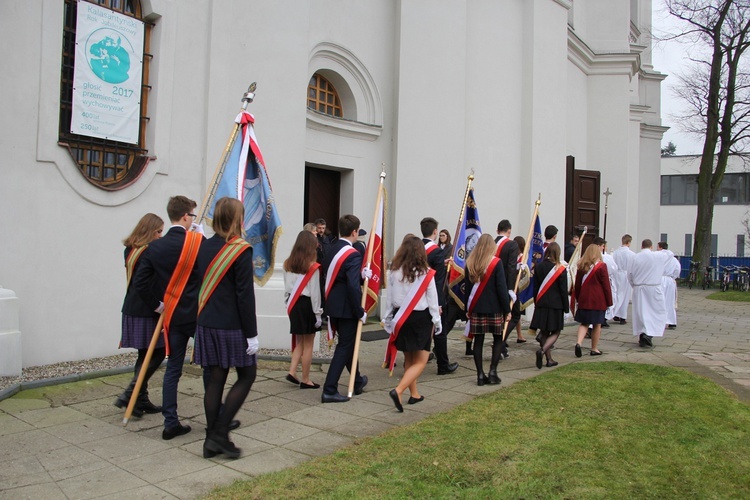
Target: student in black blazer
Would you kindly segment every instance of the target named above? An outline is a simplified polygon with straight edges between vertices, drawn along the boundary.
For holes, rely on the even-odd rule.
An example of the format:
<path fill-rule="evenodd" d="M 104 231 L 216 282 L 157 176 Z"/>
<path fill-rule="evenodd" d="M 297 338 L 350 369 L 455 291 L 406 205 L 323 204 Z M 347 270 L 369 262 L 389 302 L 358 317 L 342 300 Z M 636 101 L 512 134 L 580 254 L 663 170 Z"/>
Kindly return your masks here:
<path fill-rule="evenodd" d="M 503 265 L 499 262 L 494 268 L 487 284 L 480 295 L 474 297 L 471 307 L 467 306 L 467 314 L 470 324 L 470 333 L 474 335 L 473 355 L 477 371 L 478 385 L 491 384 L 500 384 L 496 369 L 501 356 L 503 323 L 510 320 L 510 310 L 508 290 Z M 465 284 L 467 295 L 467 302 L 475 283 L 481 283 L 489 268 L 497 248 L 492 237 L 488 234 L 483 234 L 480 238 L 466 261 Z M 485 375 L 482 365 L 482 353 L 484 338 L 488 333 L 493 335 L 493 348 L 489 376 Z"/>
<path fill-rule="evenodd" d="M 438 302 L 441 313 L 446 307 L 446 302 L 444 289 L 447 272 L 446 271 L 445 260 L 447 257 L 443 249 L 439 245 L 435 244 L 435 249 L 428 252 L 427 257 L 429 267 L 436 271 L 435 278 L 435 283 L 438 294 Z M 437 362 L 437 369 L 438 375 L 443 375 L 453 373 L 458 367 L 458 363 L 451 363 L 448 356 L 447 341 L 448 331 L 442 330 L 441 333 L 433 336 L 435 357 Z M 430 243 L 434 243 L 438 235 L 438 223 L 433 217 L 426 217 L 420 221 L 420 229 L 423 237 L 422 242 L 426 245 Z"/>
<path fill-rule="evenodd" d="M 498 223 L 497 230 L 498 235 L 495 239 L 495 243 L 499 244 L 500 240 L 507 238 L 508 242 L 504 244 L 500 252 L 499 258 L 501 259 L 505 274 L 507 287 L 510 292 L 514 292 L 515 283 L 517 275 L 517 262 L 519 254 L 519 248 L 517 243 L 512 239 L 510 239 L 512 226 L 509 220 L 503 219 Z M 502 356 L 508 358 L 507 339 L 520 319 L 520 305 L 514 297 L 511 317 L 506 332 L 506 339 L 502 347 Z"/>
<path fill-rule="evenodd" d="M 557 362 L 553 360 L 550 351 L 559 337 L 564 325 L 564 314 L 569 312 L 569 301 L 567 279 L 567 271 L 562 270 L 540 298 L 539 294 L 543 282 L 548 275 L 553 276 L 556 269 L 561 266 L 560 257 L 560 246 L 555 242 L 549 244 L 545 251 L 543 260 L 535 265 L 534 272 L 534 291 L 535 303 L 534 314 L 531 321 L 531 327 L 539 332 L 542 347 L 536 352 L 536 365 L 540 370 L 542 366 L 542 355 L 546 356 L 546 367 L 557 366 Z"/>
<path fill-rule="evenodd" d="M 172 225 L 163 237 L 151 243 L 141 258 L 141 264 L 134 278 L 136 289 L 149 308 L 158 312 L 162 312 L 165 291 L 179 260 L 188 230 L 195 230 L 202 233 L 202 227 L 194 223 L 196 202 L 183 196 L 176 196 L 169 199 L 167 210 Z M 198 294 L 202 279 L 195 264 L 170 322 L 168 339 L 170 353 L 164 377 L 162 413 L 165 421 L 162 438 L 167 440 L 190 432 L 191 428 L 180 424 L 177 413 L 177 388 L 182 372 L 186 349 L 189 339 L 195 334 Z"/>
<path fill-rule="evenodd" d="M 361 305 L 362 293 L 360 276 L 367 272 L 362 270 L 362 255 L 355 250 L 343 262 L 333 280 L 332 288 L 325 300 L 325 313 L 338 334 L 338 340 L 325 382 L 321 399 L 323 403 L 349 401 L 348 397 L 338 392 L 338 383 L 345 366 L 351 374 L 352 369 L 356 370 L 355 383 L 355 394 L 361 394 L 368 380 L 366 376 L 360 375 L 358 368 L 352 366 L 358 321 L 365 322 L 367 317 L 366 313 Z M 335 256 L 344 248 L 352 245 L 357 240 L 360 221 L 355 215 L 345 215 L 339 219 L 339 239 L 331 245 L 323 264 L 323 275 L 327 276 L 329 268 Z"/>

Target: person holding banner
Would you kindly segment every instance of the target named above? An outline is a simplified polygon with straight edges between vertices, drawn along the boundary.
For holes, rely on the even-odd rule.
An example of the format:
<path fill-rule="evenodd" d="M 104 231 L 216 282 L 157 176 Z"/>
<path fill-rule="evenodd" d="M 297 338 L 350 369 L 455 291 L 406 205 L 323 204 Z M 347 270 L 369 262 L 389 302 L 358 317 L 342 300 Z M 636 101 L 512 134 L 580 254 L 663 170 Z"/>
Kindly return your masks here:
<path fill-rule="evenodd" d="M 126 293 L 122 309 L 122 335 L 119 348 L 134 348 L 138 350 L 138 356 L 134 369 L 134 377 L 128 387 L 113 404 L 119 408 L 126 408 L 129 402 L 158 320 L 159 315 L 144 302 L 135 289 L 132 278 L 137 271 L 140 257 L 151 242 L 161 237 L 163 231 L 164 223 L 160 217 L 151 212 L 142 217 L 132 232 L 123 242 L 125 246 L 125 262 L 127 282 Z M 150 378 L 160 366 L 166 355 L 163 337 L 160 336 L 147 367 L 144 379 L 133 412 L 134 417 L 140 417 L 145 413 L 160 413 L 163 409 L 149 401 L 147 385 Z"/>
<path fill-rule="evenodd" d="M 477 374 L 477 385 L 497 384 L 501 382 L 496 370 L 502 351 L 503 322 L 511 320 L 511 313 L 508 290 L 503 266 L 495 254 L 497 247 L 491 235 L 485 233 L 479 237 L 476 245 L 466 261 L 465 289 L 471 290 L 467 303 L 468 330 L 474 337 L 473 353 Z M 491 334 L 493 338 L 493 347 L 489 375 L 484 375 L 482 355 L 485 334 Z"/>
<path fill-rule="evenodd" d="M 417 380 L 425 368 L 428 360 L 433 329 L 438 336 L 442 330 L 437 289 L 435 280 L 436 272 L 428 264 L 428 257 L 422 240 L 413 234 L 408 234 L 392 259 L 386 296 L 384 317 L 385 330 L 391 334 L 389 344 L 404 353 L 404 374 L 396 388 L 389 393 L 398 411 L 403 413 L 402 396 L 408 387 L 410 396 L 407 404 L 416 404 L 425 398 L 418 393 Z M 391 358 L 392 362 L 395 358 L 394 352 Z"/>
<path fill-rule="evenodd" d="M 202 245 L 197 260 L 199 271 L 204 277 L 198 300 L 198 315 L 195 348 L 195 362 L 208 372 L 204 401 L 207 425 L 207 433 L 203 448 L 203 458 L 210 458 L 220 453 L 230 458 L 238 458 L 242 452 L 229 439 L 230 423 L 244 402 L 256 378 L 258 342 L 253 273 L 253 248 L 242 238 L 244 214 L 244 204 L 235 198 L 223 197 L 217 201 L 213 216 L 213 227 L 215 234 Z M 230 367 L 236 368 L 237 380 L 228 392 L 223 406 L 222 398 Z"/>
<path fill-rule="evenodd" d="M 196 263 L 199 247 L 204 239 L 202 226 L 194 223 L 196 216 L 193 212 L 197 206 L 196 202 L 184 196 L 171 197 L 166 208 L 172 225 L 163 237 L 152 242 L 141 257 L 141 263 L 135 277 L 135 288 L 149 308 L 164 315 L 164 332 L 166 340 L 167 367 L 164 374 L 162 412 L 164 419 L 163 440 L 169 440 L 192 431 L 190 426 L 180 424 L 177 412 L 177 387 L 182 374 L 187 345 L 195 333 L 199 291 L 201 279 Z"/>
<path fill-rule="evenodd" d="M 501 263 L 504 267 L 506 282 L 513 305 L 511 313 L 511 319 L 508 325 L 507 330 L 508 335 L 515 327 L 517 322 L 514 318 L 520 319 L 520 305 L 514 290 L 516 282 L 517 270 L 517 266 L 520 250 L 516 241 L 510 239 L 512 226 L 509 220 L 503 219 L 498 223 L 497 230 L 498 236 L 494 239 L 497 246 L 495 256 L 501 259 Z M 508 350 L 507 335 L 502 348 L 502 357 L 506 358 L 509 357 Z M 514 312 L 517 308 L 518 314 Z"/>
<path fill-rule="evenodd" d="M 577 339 L 574 352 L 576 357 L 582 357 L 581 344 L 586 335 L 589 325 L 592 325 L 590 356 L 602 355 L 602 353 L 597 347 L 601 332 L 601 326 L 605 319 L 605 310 L 612 305 L 612 295 L 607 267 L 602 260 L 601 247 L 592 243 L 586 249 L 583 256 L 579 261 L 575 281 L 575 285 L 570 304 L 576 303 L 574 319 L 580 324 L 578 328 Z"/>
<path fill-rule="evenodd" d="M 317 254 L 317 239 L 311 232 L 303 230 L 299 233 L 289 256 L 283 263 L 285 290 L 285 300 L 290 323 L 290 332 L 292 336 L 292 354 L 290 368 L 285 380 L 298 385 L 302 389 L 316 389 L 321 386 L 313 382 L 309 379 L 315 334 L 322 324 L 322 313 L 320 287 L 320 265 L 316 262 Z M 298 381 L 296 374 L 300 360 L 302 364 L 302 378 Z"/>
<path fill-rule="evenodd" d="M 531 328 L 539 331 L 541 347 L 536 353 L 536 365 L 538 369 L 542 368 L 542 358 L 546 356 L 546 367 L 553 367 L 559 364 L 552 359 L 551 351 L 564 326 L 564 314 L 569 312 L 567 276 L 566 267 L 560 260 L 560 246 L 553 241 L 548 246 L 544 254 L 543 260 L 536 265 L 534 271 L 534 312 L 531 322 Z"/>
<path fill-rule="evenodd" d="M 368 379 L 359 373 L 358 367 L 352 365 L 358 322 L 366 322 L 367 314 L 362 305 L 362 290 L 360 277 L 369 279 L 373 276 L 369 268 L 362 268 L 362 256 L 352 245 L 357 240 L 360 221 L 355 215 L 345 215 L 338 220 L 339 239 L 332 243 L 323 265 L 324 272 L 326 276 L 325 287 L 325 312 L 329 319 L 329 336 L 338 335 L 338 340 L 325 382 L 321 399 L 321 403 L 347 402 L 349 397 L 338 393 L 338 382 L 345 367 L 351 372 L 355 370 L 355 379 L 354 394 L 358 395 L 362 393 Z"/>

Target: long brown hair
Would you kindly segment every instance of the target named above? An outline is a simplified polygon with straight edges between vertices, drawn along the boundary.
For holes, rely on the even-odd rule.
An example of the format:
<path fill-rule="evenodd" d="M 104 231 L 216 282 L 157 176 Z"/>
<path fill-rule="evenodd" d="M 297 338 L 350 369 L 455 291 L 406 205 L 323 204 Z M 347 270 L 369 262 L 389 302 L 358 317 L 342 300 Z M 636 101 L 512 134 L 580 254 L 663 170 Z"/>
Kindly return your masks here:
<path fill-rule="evenodd" d="M 243 231 L 244 211 L 244 207 L 241 201 L 237 199 L 228 197 L 223 197 L 217 201 L 214 211 L 212 226 L 216 234 L 228 241 L 234 236 L 242 237 Z"/>
<path fill-rule="evenodd" d="M 476 245 L 466 260 L 466 272 L 468 272 L 471 282 L 476 283 L 481 280 L 491 260 L 495 253 L 497 247 L 491 235 L 485 233 L 480 236 Z"/>
<path fill-rule="evenodd" d="M 551 262 L 556 265 L 560 265 L 560 258 L 561 250 L 560 246 L 555 242 L 551 242 L 548 246 L 544 254 L 544 259 Z"/>
<path fill-rule="evenodd" d="M 284 261 L 283 266 L 284 271 L 299 274 L 306 274 L 312 263 L 316 262 L 317 254 L 317 238 L 313 233 L 307 230 L 301 230 L 298 234 L 290 254 L 288 258 Z"/>
<path fill-rule="evenodd" d="M 407 234 L 401 245 L 396 252 L 392 260 L 391 265 L 391 270 L 401 269 L 404 278 L 409 282 L 414 282 L 418 276 L 427 272 L 428 267 L 427 257 L 424 244 L 420 238 L 412 234 Z"/>
<path fill-rule="evenodd" d="M 146 245 L 158 237 L 163 228 L 164 224 L 163 220 L 158 216 L 152 213 L 146 213 L 139 221 L 129 236 L 123 240 L 123 245 L 126 247 L 138 248 Z"/>
<path fill-rule="evenodd" d="M 601 249 L 598 245 L 590 244 L 586 249 L 582 257 L 578 263 L 578 270 L 580 271 L 587 272 L 597 262 L 602 260 L 602 256 Z"/>

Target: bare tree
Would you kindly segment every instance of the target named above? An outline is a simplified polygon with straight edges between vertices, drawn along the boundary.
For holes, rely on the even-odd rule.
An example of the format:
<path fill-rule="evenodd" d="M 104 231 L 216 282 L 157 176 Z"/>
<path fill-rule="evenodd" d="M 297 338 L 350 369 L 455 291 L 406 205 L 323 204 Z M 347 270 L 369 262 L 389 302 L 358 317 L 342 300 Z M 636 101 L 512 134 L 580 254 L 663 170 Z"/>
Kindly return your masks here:
<path fill-rule="evenodd" d="M 680 123 L 685 130 L 705 137 L 698 176 L 697 209 L 693 258 L 708 266 L 711 250 L 711 236 L 715 199 L 726 169 L 728 159 L 731 154 L 742 154 L 750 141 L 750 75 L 747 70 L 748 64 L 743 58 L 750 45 L 750 0 L 665 0 L 666 10 L 686 28 L 665 38 L 680 39 L 693 43 L 690 58 L 694 64 L 691 70 L 679 77 L 681 83 L 677 93 L 688 105 L 690 111 L 681 117 Z"/>

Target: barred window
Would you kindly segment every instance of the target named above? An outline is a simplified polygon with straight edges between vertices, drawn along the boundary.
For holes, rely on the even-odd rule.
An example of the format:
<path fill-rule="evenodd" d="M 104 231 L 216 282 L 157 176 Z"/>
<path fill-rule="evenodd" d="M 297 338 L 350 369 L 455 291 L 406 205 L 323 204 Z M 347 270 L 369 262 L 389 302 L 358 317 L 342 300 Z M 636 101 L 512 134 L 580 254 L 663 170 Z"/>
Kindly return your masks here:
<path fill-rule="evenodd" d="M 309 109 L 339 118 L 343 118 L 343 113 L 340 98 L 334 86 L 324 77 L 317 73 L 311 77 L 308 87 L 307 106 Z"/>
<path fill-rule="evenodd" d="M 137 144 L 133 144 L 76 134 L 71 132 L 74 72 L 76 47 L 76 25 L 78 0 L 65 0 L 61 71 L 60 98 L 59 144 L 67 148 L 83 176 L 93 184 L 105 190 L 117 190 L 128 186 L 140 176 L 149 161 L 148 152 L 145 142 L 146 126 L 148 122 L 149 66 L 152 56 L 150 52 L 150 38 L 153 24 L 146 22 L 144 28 L 143 58 L 138 139 Z M 143 15 L 140 0 L 83 0 L 103 8 L 143 21 Z"/>

